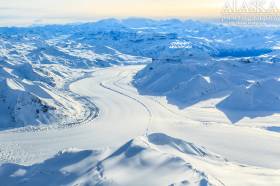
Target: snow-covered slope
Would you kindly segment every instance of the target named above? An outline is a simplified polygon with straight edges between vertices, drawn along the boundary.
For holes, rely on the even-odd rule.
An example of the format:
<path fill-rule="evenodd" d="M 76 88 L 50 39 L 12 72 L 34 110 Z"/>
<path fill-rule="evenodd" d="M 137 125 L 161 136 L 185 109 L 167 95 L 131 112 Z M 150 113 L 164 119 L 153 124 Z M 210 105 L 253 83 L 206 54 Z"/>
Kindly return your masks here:
<path fill-rule="evenodd" d="M 21 166 L 10 164 L 5 164 L 0 167 L 0 177 L 4 182 L 1 184 L 7 184 L 12 186 L 21 184 L 26 185 L 118 185 L 197 185 L 201 186 L 212 185 L 224 185 L 221 181 L 210 175 L 201 171 L 197 165 L 204 160 L 211 162 L 215 161 L 226 162 L 218 156 L 209 152 L 205 149 L 185 141 L 170 137 L 164 134 L 156 133 L 145 137 L 139 137 L 128 142 L 112 153 L 97 151 L 81 151 L 73 149 L 62 151 L 54 157 L 41 163 L 30 166 Z M 191 162 L 196 162 L 194 166 Z M 130 175 L 128 179 L 127 175 Z"/>
<path fill-rule="evenodd" d="M 46 124 L 59 123 L 59 122 L 63 123 L 67 121 L 69 116 L 73 118 L 78 118 L 80 113 L 83 111 L 82 105 L 78 102 L 66 95 L 61 94 L 60 92 L 56 91 L 50 86 L 38 83 L 33 83 L 27 80 L 23 80 L 6 78 L 0 81 L 1 112 L 1 128 L 24 127 L 22 126 L 33 125 Z"/>
<path fill-rule="evenodd" d="M 95 29 L 86 30 L 87 24 L 82 25 L 48 26 L 39 27 L 17 28 L 12 27 L 8 28 L 0 28 L 0 76 L 1 118 L 0 129 L 28 126 L 32 126 L 42 124 L 57 124 L 74 123 L 82 120 L 86 117 L 85 112 L 93 112 L 86 108 L 85 103 L 79 103 L 77 95 L 70 95 L 65 89 L 65 85 L 73 80 L 81 77 L 85 75 L 86 69 L 96 66 L 104 67 L 118 64 L 119 65 L 145 63 L 150 62 L 149 58 L 126 54 L 103 44 L 101 48 L 94 45 L 89 45 L 86 41 L 89 34 L 93 39 L 92 32 L 98 32 L 108 26 L 109 31 L 114 29 L 122 31 L 108 20 L 94 24 L 89 24 L 89 27 Z M 81 38 L 85 41 L 81 43 Z M 80 37 L 76 36 L 82 34 Z"/>
<path fill-rule="evenodd" d="M 255 112 L 255 116 L 269 115 L 280 112 L 278 105 L 277 107 L 279 97 L 278 78 L 280 77 L 279 68 L 279 63 L 273 62 L 266 58 L 248 58 L 244 59 L 236 58 L 227 59 L 205 58 L 199 61 L 186 57 L 182 57 L 181 61 L 172 61 L 164 59 L 156 60 L 136 75 L 134 80 L 134 84 L 138 89 L 141 94 L 147 95 L 166 96 L 169 103 L 174 104 L 183 109 L 201 101 L 216 98 L 221 98 L 230 95 L 227 99 L 216 106 L 222 111 L 227 112 L 238 111 L 243 112 L 243 116 L 236 120 L 231 117 L 228 118 L 234 122 L 238 121 L 245 116 L 249 116 L 247 111 Z"/>
<path fill-rule="evenodd" d="M 126 67 L 115 67 L 97 70 L 92 77 L 76 82 L 70 86 L 71 90 L 79 94 L 94 98 L 95 102 L 100 109 L 100 114 L 98 118 L 87 125 L 59 130 L 53 130 L 17 133 L 5 131 L 0 132 L 1 147 L 0 159 L 2 163 L 0 170 L 0 177 L 3 182 L 13 185 L 23 184 L 30 185 L 38 184 L 47 185 L 73 185 L 77 184 L 86 185 L 139 185 L 143 184 L 148 185 L 187 185 L 191 183 L 198 186 L 200 182 L 210 185 L 265 185 L 269 184 L 275 186 L 279 185 L 279 166 L 278 159 L 280 151 L 278 147 L 279 141 L 279 134 L 249 127 L 223 125 L 222 118 L 217 117 L 211 108 L 200 110 L 191 109 L 184 113 L 170 105 L 160 101 L 157 97 L 141 96 L 130 83 L 132 78 L 136 71 L 144 67 L 138 66 L 128 66 Z M 92 149 L 86 151 L 74 150 L 60 151 L 72 147 L 82 149 Z M 270 117 L 266 121 L 273 121 Z M 55 156 L 58 151 L 62 152 Z M 207 119 L 214 122 L 207 122 Z"/>
<path fill-rule="evenodd" d="M 57 63 L 75 67 L 104 66 L 109 66 L 113 64 L 143 63 L 147 61 L 147 57 L 152 58 L 156 58 L 170 53 L 174 55 L 174 50 L 169 50 L 170 43 L 180 41 L 188 42 L 192 49 L 207 52 L 209 55 L 222 57 L 229 56 L 256 56 L 269 53 L 276 44 L 276 41 L 279 36 L 274 30 L 266 29 L 256 29 L 232 27 L 227 27 L 215 24 L 204 23 L 196 21 L 167 20 L 157 21 L 145 19 L 133 19 L 121 20 L 109 19 L 93 23 L 66 25 L 57 25 L 36 27 L 20 28 L 0 28 L 2 48 L 1 53 L 10 55 L 3 58 L 26 60 L 35 63 Z M 190 53 L 187 51 L 177 50 L 177 54 L 186 53 L 190 55 L 201 56 L 201 53 Z"/>
<path fill-rule="evenodd" d="M 280 83 L 278 79 L 267 79 L 269 80 L 257 81 L 247 86 L 242 85 L 234 89 L 232 93 L 225 99 L 216 106 L 225 113 L 231 120 L 235 122 L 241 119 L 246 116 L 251 118 L 262 117 L 272 115 L 280 112 L 280 95 L 279 97 L 280 89 Z"/>
<path fill-rule="evenodd" d="M 226 161 L 219 156 L 208 151 L 204 148 L 188 142 L 165 135 L 161 133 L 154 133 L 147 136 L 138 137 L 128 142 L 114 151 L 108 149 L 104 151 L 84 150 L 73 149 L 63 150 L 53 157 L 41 163 L 35 164 L 31 166 L 21 166 L 13 164 L 4 164 L 0 166 L 0 177 L 4 185 L 16 186 L 19 185 L 72 185 L 121 185 L 125 186 L 132 185 L 170 185 L 174 186 L 178 185 L 217 186 L 229 184 L 231 185 L 258 184 L 265 180 L 265 176 L 261 175 L 254 180 L 250 178 L 250 175 L 261 173 L 256 168 L 237 165 Z M 237 174 L 229 176 L 226 173 L 231 170 L 235 170 Z M 272 171 L 270 171 L 271 177 L 279 176 L 280 175 Z M 271 180 L 271 184 L 276 185 L 278 180 Z M 215 177 L 219 175 L 219 180 Z M 235 179 L 237 177 L 242 179 Z"/>

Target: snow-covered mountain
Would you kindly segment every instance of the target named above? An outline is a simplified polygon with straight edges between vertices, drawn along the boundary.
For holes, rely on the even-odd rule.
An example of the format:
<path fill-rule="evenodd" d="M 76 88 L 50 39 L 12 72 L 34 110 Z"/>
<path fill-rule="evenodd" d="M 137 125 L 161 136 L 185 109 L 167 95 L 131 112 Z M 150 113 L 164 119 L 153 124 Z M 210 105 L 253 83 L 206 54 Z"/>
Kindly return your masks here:
<path fill-rule="evenodd" d="M 196 185 L 202 186 L 213 185 L 218 186 L 224 184 L 211 173 L 202 171 L 204 167 L 218 168 L 217 172 L 222 171 L 227 171 L 231 169 L 242 172 L 243 171 L 251 172 L 255 169 L 250 169 L 229 163 L 219 156 L 208 151 L 204 148 L 188 142 L 159 133 L 155 133 L 145 137 L 139 137 L 129 141 L 115 151 L 108 150 L 104 151 L 85 150 L 71 149 L 62 151 L 53 157 L 39 164 L 31 166 L 22 166 L 11 164 L 0 166 L 0 177 L 4 184 L 15 186 L 20 184 L 31 185 L 36 185 L 40 184 L 47 185 L 140 185 Z M 237 184 L 242 183 L 242 180 L 233 180 L 228 179 L 229 183 Z M 219 170 L 222 164 L 224 170 Z"/>
<path fill-rule="evenodd" d="M 218 155 L 209 151 L 203 147 L 160 133 L 154 133 L 147 136 L 138 137 L 127 142 L 116 150 L 106 149 L 108 150 L 82 150 L 71 148 L 60 152 L 46 161 L 30 166 L 22 166 L 14 164 L 7 164 L 0 166 L 0 176 L 2 184 L 12 186 L 23 185 L 111 185 L 109 186 L 122 185 L 160 185 L 183 186 L 187 185 L 200 186 L 208 186 L 213 185 L 218 186 L 225 185 L 237 185 L 261 183 L 267 178 L 260 170 L 256 168 L 229 162 Z M 228 174 L 234 170 L 236 175 L 243 179 L 236 179 Z M 255 179 L 247 179 L 253 174 L 259 174 Z M 269 183 L 276 185 L 278 179 L 272 179 Z M 220 176 L 226 182 L 223 182 L 216 176 Z M 271 170 L 272 178 L 275 173 Z"/>
<path fill-rule="evenodd" d="M 267 87 L 260 88 L 259 92 L 257 97 L 251 98 L 244 96 L 237 97 L 237 91 L 243 91 L 245 95 L 248 87 L 253 87 L 260 82 L 267 81 L 277 81 L 280 75 L 278 71 L 279 67 L 277 41 L 274 39 L 278 37 L 277 32 L 272 29 L 268 31 L 261 29 L 257 29 L 217 26 L 219 25 L 204 25 L 204 27 L 199 23 L 194 23 L 193 26 L 189 25 L 191 31 L 185 36 L 183 42 L 187 41 L 191 47 L 173 48 L 172 47 L 160 52 L 151 64 L 147 65 L 142 71 L 138 72 L 134 79 L 134 84 L 140 93 L 145 95 L 162 96 L 166 96 L 169 103 L 174 104 L 183 109 L 204 100 L 229 96 L 225 103 L 218 104 L 217 107 L 226 113 L 233 111 L 243 112 L 248 111 L 252 112 L 259 111 L 266 112 L 265 116 L 270 115 L 280 110 L 267 106 L 270 105 L 271 100 L 266 99 L 268 95 L 264 91 L 271 92 Z M 227 114 L 232 122 L 238 121 L 242 118 L 251 115 L 244 114 L 236 119 L 234 119 Z M 280 99 L 277 95 L 274 99 Z M 247 99 L 247 103 L 242 101 Z M 275 95 L 280 94 L 276 91 Z M 259 113 L 257 116 L 263 115 Z"/>
<path fill-rule="evenodd" d="M 21 63 L 23 64 L 7 65 L 1 65 L 0 89 L 1 105 L 1 129 L 29 126 L 35 126 L 43 124 L 62 124 L 76 121 L 82 117 L 84 117 L 83 113 L 86 108 L 73 97 L 60 88 L 65 82 L 64 78 L 70 78 L 73 74 L 72 78 L 78 75 L 61 66 L 45 66 L 35 65 L 28 63 Z"/>
<path fill-rule="evenodd" d="M 243 59 L 225 59 L 219 60 L 211 58 L 204 59 L 202 63 L 187 57 L 180 62 L 176 61 L 158 60 L 148 65 L 145 69 L 138 73 L 135 77 L 134 83 L 140 93 L 147 95 L 166 96 L 169 103 L 174 104 L 182 109 L 208 99 L 229 96 L 216 106 L 222 111 L 227 112 L 227 110 L 243 112 L 244 116 L 236 120 L 247 116 L 244 112 L 249 111 L 253 112 L 262 111 L 269 115 L 280 111 L 278 107 L 279 93 L 278 85 L 280 75 L 279 71 L 280 65 L 278 62 L 272 62 L 268 59 L 249 58 Z"/>
<path fill-rule="evenodd" d="M 84 115 L 86 108 L 74 98 L 68 95 L 62 90 L 65 83 L 69 82 L 73 79 L 83 76 L 84 70 L 73 70 L 73 68 L 80 69 L 86 69 L 94 66 L 103 67 L 114 65 L 135 64 L 139 63 L 143 64 L 151 61 L 147 58 L 122 53 L 115 49 L 105 45 L 99 47 L 95 45 L 91 45 L 86 42 L 88 37 L 94 38 L 92 34 L 105 29 L 107 24 L 110 30 L 116 29 L 120 32 L 120 28 L 106 20 L 95 24 L 74 25 L 19 28 L 0 28 L 0 74 L 1 81 L 0 86 L 1 90 L 0 94 L 2 103 L 1 106 L 1 129 L 28 126 L 32 126 L 41 124 L 68 123 L 74 123 L 81 119 Z M 93 29 L 87 30 L 88 27 Z"/>
<path fill-rule="evenodd" d="M 15 186 L 20 185 L 162 185 L 197 185 L 202 186 L 215 185 L 279 185 L 279 145 L 280 81 L 279 33 L 278 28 L 258 28 L 230 27 L 217 24 L 188 20 L 155 20 L 134 18 L 122 20 L 109 19 L 91 23 L 79 24 L 0 28 L 0 184 Z M 238 123 L 234 126 L 228 123 Z M 238 122 L 243 120 L 242 125 Z"/>
<path fill-rule="evenodd" d="M 53 95 L 61 94 L 64 84 L 72 78 L 82 76 L 84 70 L 74 72 L 73 69 L 87 69 L 93 67 L 105 67 L 116 65 L 147 64 L 154 61 L 137 75 L 134 83 L 142 94 L 166 95 L 169 101 L 183 108 L 189 105 L 216 95 L 216 93 L 229 90 L 233 90 L 236 86 L 249 85 L 248 81 L 261 81 L 268 76 L 259 69 L 264 68 L 270 71 L 270 78 L 277 78 L 278 72 L 274 66 L 278 66 L 278 41 L 279 35 L 276 29 L 260 29 L 231 27 L 195 21 L 166 20 L 158 21 L 147 19 L 133 18 L 124 20 L 109 19 L 99 21 L 94 23 L 63 25 L 37 26 L 22 28 L 18 27 L 0 28 L 1 89 L 6 91 L 1 91 L 2 105 L 1 114 L 4 118 L 0 128 L 6 128 L 10 126 L 20 126 L 51 123 L 66 116 L 81 114 L 82 106 L 76 103 L 74 99 L 66 95 L 58 97 Z M 34 117 L 23 118 L 19 112 L 31 112 Z M 28 102 L 38 106 L 31 107 L 24 107 Z M 48 117 L 42 110 L 47 110 L 51 112 Z M 44 92 L 45 97 L 40 96 L 38 92 Z M 16 100 L 27 100 L 22 103 Z M 10 125 L 11 122 L 18 123 Z M 73 105 L 78 105 L 76 109 Z M 55 112 L 60 109 L 60 113 Z M 272 66 L 269 62 L 273 62 Z"/>

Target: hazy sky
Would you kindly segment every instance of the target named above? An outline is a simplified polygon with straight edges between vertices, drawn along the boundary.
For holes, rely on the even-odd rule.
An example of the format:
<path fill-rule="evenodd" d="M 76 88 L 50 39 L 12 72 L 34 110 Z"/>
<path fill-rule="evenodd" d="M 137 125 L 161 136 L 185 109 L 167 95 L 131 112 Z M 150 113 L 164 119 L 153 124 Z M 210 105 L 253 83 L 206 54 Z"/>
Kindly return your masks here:
<path fill-rule="evenodd" d="M 27 23 L 32 23 L 68 21 L 84 21 L 98 19 L 106 17 L 115 17 L 119 18 L 128 17 L 151 17 L 155 18 L 176 17 L 184 18 L 197 17 L 210 17 L 217 16 L 223 6 L 225 0 L 150 0 L 0 0 L 0 25 Z"/>

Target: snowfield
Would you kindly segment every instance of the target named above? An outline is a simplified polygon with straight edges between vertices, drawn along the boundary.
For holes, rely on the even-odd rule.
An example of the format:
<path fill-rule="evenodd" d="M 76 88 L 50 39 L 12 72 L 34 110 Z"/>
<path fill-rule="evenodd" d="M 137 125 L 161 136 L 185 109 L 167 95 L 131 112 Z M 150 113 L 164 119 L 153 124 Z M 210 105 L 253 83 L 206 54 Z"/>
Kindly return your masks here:
<path fill-rule="evenodd" d="M 81 95 L 93 97 L 97 106 L 100 110 L 100 116 L 88 124 L 59 130 L 52 129 L 45 131 L 36 131 L 31 133 L 21 132 L 1 132 L 1 162 L 14 162 L 28 166 L 21 166 L 6 163 L 1 166 L 0 177 L 12 185 L 24 183 L 28 185 L 41 184 L 51 185 L 56 183 L 62 185 L 88 184 L 93 185 L 139 185 L 148 184 L 155 185 L 188 184 L 199 185 L 200 183 L 218 185 L 264 185 L 268 182 L 272 185 L 278 185 L 280 176 L 278 158 L 280 154 L 279 147 L 280 138 L 278 134 L 261 129 L 250 127 L 228 125 L 228 119 L 224 117 L 224 122 L 210 123 L 206 124 L 197 114 L 192 117 L 188 113 L 178 109 L 174 106 L 166 104 L 164 100 L 154 97 L 138 95 L 137 91 L 130 83 L 136 72 L 143 67 L 133 66 L 129 67 L 117 67 L 97 70 L 93 73 L 93 77 L 78 81 L 70 86 L 71 90 Z M 216 121 L 216 113 L 204 105 L 204 112 L 209 120 Z M 56 155 L 60 149 L 72 149 L 73 147 L 81 149 L 96 149 L 96 151 L 68 150 Z M 190 111 L 199 113 L 198 106 L 194 106 Z M 29 165 L 53 157 L 39 164 Z M 51 176 L 53 182 L 46 181 Z"/>
<path fill-rule="evenodd" d="M 121 20 L 109 19 L 94 23 L 20 28 L 0 28 L 0 186 L 37 185 L 47 186 L 66 185 L 140 185 L 165 185 L 172 186 L 191 185 L 206 186 L 210 185 L 225 186 L 253 185 L 252 186 L 280 185 L 280 123 L 280 81 L 278 40 L 280 35 L 277 29 L 257 29 L 230 27 L 193 21 L 133 19 Z M 170 48 L 172 42 L 188 42 L 189 48 Z"/>

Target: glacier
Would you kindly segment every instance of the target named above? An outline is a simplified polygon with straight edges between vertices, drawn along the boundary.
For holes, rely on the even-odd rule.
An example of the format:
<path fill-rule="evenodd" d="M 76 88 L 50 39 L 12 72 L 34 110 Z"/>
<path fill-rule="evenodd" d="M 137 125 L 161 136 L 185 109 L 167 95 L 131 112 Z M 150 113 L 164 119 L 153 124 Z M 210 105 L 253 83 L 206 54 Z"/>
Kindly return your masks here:
<path fill-rule="evenodd" d="M 280 185 L 279 143 L 280 91 L 279 28 L 275 27 L 252 28 L 248 27 L 235 27 L 200 21 L 171 19 L 165 20 L 156 20 L 139 18 L 120 19 L 107 19 L 89 23 L 80 23 L 60 25 L 37 25 L 25 27 L 0 27 L 0 185 L 9 186 L 26 185 L 30 186 L 37 185 L 168 185 L 172 186 L 183 185 L 261 185 Z M 188 47 L 182 47 L 181 43 L 185 43 Z"/>

